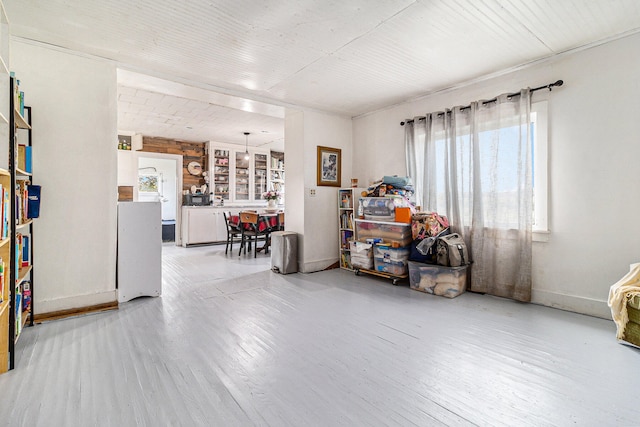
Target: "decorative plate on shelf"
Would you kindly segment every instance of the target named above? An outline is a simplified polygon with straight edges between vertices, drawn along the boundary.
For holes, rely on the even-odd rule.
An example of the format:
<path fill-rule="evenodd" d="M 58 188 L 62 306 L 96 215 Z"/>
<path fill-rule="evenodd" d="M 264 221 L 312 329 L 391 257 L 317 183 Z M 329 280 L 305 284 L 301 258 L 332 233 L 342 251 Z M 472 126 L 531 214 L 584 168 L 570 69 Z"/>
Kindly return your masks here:
<path fill-rule="evenodd" d="M 187 165 L 187 169 L 190 174 L 197 176 L 201 175 L 202 171 L 202 167 L 198 162 L 192 161 Z"/>

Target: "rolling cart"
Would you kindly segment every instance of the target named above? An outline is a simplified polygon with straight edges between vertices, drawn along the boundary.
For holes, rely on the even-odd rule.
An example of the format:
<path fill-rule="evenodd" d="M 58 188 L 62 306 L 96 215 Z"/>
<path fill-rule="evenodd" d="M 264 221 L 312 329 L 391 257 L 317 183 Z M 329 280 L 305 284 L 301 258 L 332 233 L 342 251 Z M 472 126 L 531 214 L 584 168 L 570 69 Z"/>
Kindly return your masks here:
<path fill-rule="evenodd" d="M 408 260 L 412 238 L 411 225 L 406 223 L 373 220 L 367 219 L 355 219 L 356 239 L 363 242 L 368 239 L 381 240 L 383 242 L 374 245 L 372 255 L 374 268 L 362 268 L 362 266 L 354 266 L 355 275 L 365 274 L 372 275 L 391 280 L 393 285 L 398 285 L 401 281 L 405 281 L 409 278 L 408 271 Z"/>
<path fill-rule="evenodd" d="M 355 275 L 358 276 L 362 273 L 363 274 L 367 274 L 389 279 L 391 280 L 393 285 L 396 286 L 398 285 L 400 281 L 406 280 L 409 277 L 408 274 L 398 275 L 367 269 L 361 269 L 355 268 Z"/>

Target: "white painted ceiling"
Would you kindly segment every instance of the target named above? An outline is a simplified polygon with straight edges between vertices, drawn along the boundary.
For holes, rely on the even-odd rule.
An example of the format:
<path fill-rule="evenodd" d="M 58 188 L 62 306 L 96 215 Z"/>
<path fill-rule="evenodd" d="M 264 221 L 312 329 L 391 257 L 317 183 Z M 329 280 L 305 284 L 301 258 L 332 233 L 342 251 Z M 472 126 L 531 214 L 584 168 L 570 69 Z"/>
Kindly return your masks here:
<path fill-rule="evenodd" d="M 192 0 L 183 2 L 172 0 L 4 0 L 13 36 L 46 43 L 114 60 L 125 70 L 134 71 L 120 81 L 118 127 L 146 134 L 193 140 L 212 140 L 245 144 L 243 131 L 251 131 L 250 146 L 283 139 L 283 109 L 266 105 L 286 106 L 295 105 L 354 116 L 591 44 L 640 31 L 640 1 L 636 0 Z M 144 74 L 156 77 L 154 84 L 145 81 Z M 194 88 L 206 94 L 193 97 Z M 173 82 L 182 83 L 182 89 L 176 89 Z"/>

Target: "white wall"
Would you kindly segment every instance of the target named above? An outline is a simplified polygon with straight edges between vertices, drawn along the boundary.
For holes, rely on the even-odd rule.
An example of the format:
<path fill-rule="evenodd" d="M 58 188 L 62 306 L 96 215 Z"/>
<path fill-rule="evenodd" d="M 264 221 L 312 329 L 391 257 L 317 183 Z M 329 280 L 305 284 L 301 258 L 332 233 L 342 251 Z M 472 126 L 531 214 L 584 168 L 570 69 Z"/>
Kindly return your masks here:
<path fill-rule="evenodd" d="M 34 222 L 34 303 L 36 314 L 115 301 L 116 221 L 116 151 L 117 147 L 116 86 L 116 70 L 113 64 L 100 60 L 90 59 L 19 41 L 11 41 L 11 67 L 21 81 L 26 103 L 33 107 L 34 182 L 42 186 L 41 217 Z"/>
<path fill-rule="evenodd" d="M 317 146 L 325 146 L 341 149 L 342 186 L 349 186 L 352 175 L 352 123 L 351 118 L 316 112 L 287 110 L 285 122 L 285 140 L 287 200 L 285 207 L 286 229 L 299 232 L 299 269 L 302 273 L 323 270 L 338 260 L 337 187 L 317 186 Z M 311 190 L 315 190 L 315 196 L 311 196 Z"/>
<path fill-rule="evenodd" d="M 492 97 L 501 93 L 517 91 L 521 87 L 537 87 L 563 78 L 565 85 L 551 92 L 542 91 L 534 93 L 533 100 L 549 99 L 549 183 L 550 189 L 549 242 L 534 242 L 533 265 L 533 302 L 602 317 L 611 317 L 606 302 L 609 287 L 629 271 L 629 263 L 640 261 L 640 223 L 637 213 L 640 209 L 640 168 L 636 165 L 640 155 L 637 126 L 640 109 L 639 95 L 640 57 L 637 53 L 640 42 L 640 35 L 635 35 L 563 57 L 477 84 L 389 108 L 354 120 L 354 175 L 371 179 L 387 174 L 405 173 L 402 120 L 455 105 L 464 105 L 474 100 Z"/>

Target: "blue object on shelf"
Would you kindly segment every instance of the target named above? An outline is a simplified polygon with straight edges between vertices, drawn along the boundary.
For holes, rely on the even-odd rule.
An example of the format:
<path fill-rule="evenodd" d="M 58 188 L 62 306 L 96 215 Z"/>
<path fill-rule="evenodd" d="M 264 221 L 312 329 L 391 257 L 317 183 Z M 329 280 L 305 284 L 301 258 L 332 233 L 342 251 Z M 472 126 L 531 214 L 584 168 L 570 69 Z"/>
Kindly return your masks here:
<path fill-rule="evenodd" d="M 39 218 L 40 205 L 41 185 L 28 185 L 27 188 L 28 193 L 27 212 L 27 218 Z"/>
<path fill-rule="evenodd" d="M 32 173 L 32 147 L 30 146 L 26 146 L 25 149 L 25 171 L 28 173 Z"/>

